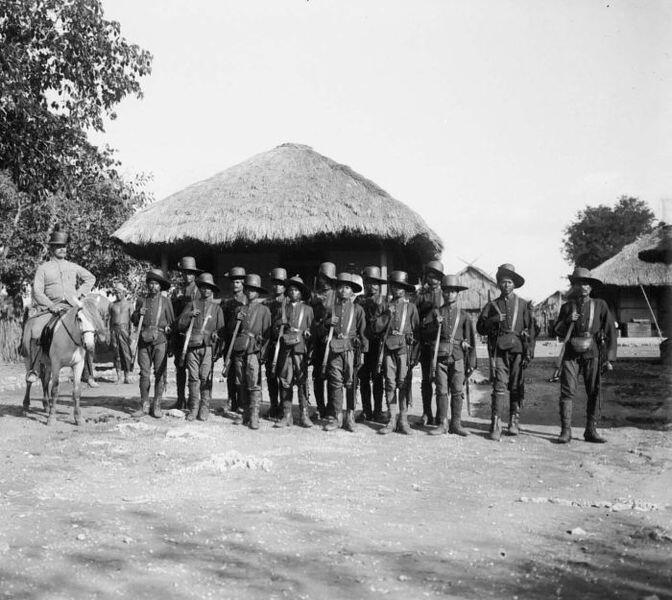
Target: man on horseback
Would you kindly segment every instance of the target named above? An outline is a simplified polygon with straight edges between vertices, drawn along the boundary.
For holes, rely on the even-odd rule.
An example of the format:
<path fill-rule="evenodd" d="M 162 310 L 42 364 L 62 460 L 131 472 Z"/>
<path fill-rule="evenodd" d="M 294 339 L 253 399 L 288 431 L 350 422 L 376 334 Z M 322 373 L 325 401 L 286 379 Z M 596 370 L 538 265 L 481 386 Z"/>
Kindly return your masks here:
<path fill-rule="evenodd" d="M 54 230 L 51 234 L 49 242 L 51 258 L 37 268 L 33 283 L 33 300 L 35 312 L 25 323 L 23 340 L 27 355 L 27 367 L 26 382 L 35 383 L 39 378 L 37 371 L 41 351 L 40 338 L 43 330 L 50 321 L 70 307 L 79 304 L 79 299 L 89 293 L 95 284 L 96 278 L 91 272 L 75 263 L 66 260 L 68 237 L 65 231 Z"/>

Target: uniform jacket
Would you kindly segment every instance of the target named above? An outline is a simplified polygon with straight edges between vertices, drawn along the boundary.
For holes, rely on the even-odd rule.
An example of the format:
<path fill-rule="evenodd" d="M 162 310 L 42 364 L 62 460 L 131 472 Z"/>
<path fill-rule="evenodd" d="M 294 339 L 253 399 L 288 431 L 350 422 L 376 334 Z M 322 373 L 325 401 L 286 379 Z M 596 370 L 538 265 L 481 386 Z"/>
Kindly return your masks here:
<path fill-rule="evenodd" d="M 413 346 L 418 341 L 419 323 L 419 315 L 416 305 L 405 298 L 400 300 L 394 300 L 390 302 L 384 312 L 375 320 L 374 327 L 374 331 L 376 335 L 383 339 L 387 330 L 387 336 L 385 340 L 387 350 L 397 350 L 401 353 L 406 353 L 408 348 Z M 406 306 L 406 316 L 404 320 L 403 331 L 401 322 L 403 317 L 404 306 Z M 389 307 L 394 307 L 394 314 L 391 314 Z"/>
<path fill-rule="evenodd" d="M 234 347 L 233 351 L 239 354 L 249 354 L 261 352 L 262 357 L 265 357 L 269 340 L 271 321 L 271 316 L 268 307 L 263 304 L 262 300 L 257 300 L 245 306 L 239 306 L 236 310 L 236 315 L 242 312 L 244 316 L 242 320 L 238 334 L 234 342 Z M 237 350 L 236 345 L 244 341 L 247 342 L 245 350 Z M 249 337 L 249 341 L 244 339 Z"/>
<path fill-rule="evenodd" d="M 441 307 L 444 303 L 443 293 L 440 287 L 436 289 L 426 289 L 418 294 L 416 300 L 420 321 L 419 338 L 421 343 L 426 344 L 434 343 L 436 338 L 437 328 L 437 322 L 435 318 L 435 310 Z"/>
<path fill-rule="evenodd" d="M 171 300 L 160 293 L 155 296 L 147 296 L 138 299 L 136 306 L 131 318 L 134 325 L 138 326 L 140 318 L 140 311 L 143 307 L 146 309 L 140 334 L 140 343 L 146 345 L 150 344 L 154 345 L 166 342 L 166 328 L 172 327 L 175 320 Z"/>
<path fill-rule="evenodd" d="M 579 313 L 579 317 L 574 326 L 572 337 L 578 337 L 585 333 L 591 334 L 597 343 L 603 334 L 607 353 L 607 360 L 611 361 L 616 359 L 617 345 L 615 322 L 606 302 L 601 299 L 588 298 L 584 300 L 580 298 L 568 301 L 562 305 L 558 317 L 555 327 L 555 333 L 560 337 L 564 338 L 571 322 L 571 315 L 574 309 Z M 581 354 L 584 358 L 594 358 L 599 355 L 599 345 L 595 343 L 586 352 Z M 568 340 L 565 350 L 565 358 L 573 359 L 578 356 Z M 593 302 L 593 318 L 592 327 L 588 328 L 590 320 L 590 306 Z"/>
<path fill-rule="evenodd" d="M 186 306 L 192 301 L 200 298 L 200 293 L 195 282 L 193 282 L 181 289 L 179 294 L 174 298 L 172 302 L 174 314 L 177 316 L 181 315 Z"/>
<path fill-rule="evenodd" d="M 471 348 L 469 355 L 468 365 L 474 370 L 476 366 L 476 336 L 472 319 L 466 311 L 458 307 L 456 303 L 445 305 L 439 309 L 438 314 L 443 318 L 440 338 L 438 356 L 442 358 L 451 358 L 456 361 L 465 358 L 462 345 L 462 341 L 466 341 Z M 454 330 L 455 333 L 454 337 L 452 337 Z"/>
<path fill-rule="evenodd" d="M 285 326 L 283 330 L 282 347 L 287 349 L 290 348 L 297 354 L 306 354 L 310 343 L 309 339 L 312 329 L 314 317 L 312 308 L 307 304 L 301 301 L 294 304 L 288 301 L 285 306 Z M 292 338 L 294 334 L 298 334 L 299 342 L 296 344 L 291 344 Z M 291 345 L 286 344 L 285 341 L 289 341 Z M 301 323 L 298 322 L 301 315 Z"/>
<path fill-rule="evenodd" d="M 365 334 L 370 344 L 375 341 L 379 341 L 380 334 L 376 329 L 376 323 L 378 318 L 383 314 L 387 307 L 387 302 L 381 293 L 368 296 L 357 296 L 355 302 L 363 308 L 365 314 L 366 324 Z"/>
<path fill-rule="evenodd" d="M 38 266 L 35 275 L 33 285 L 33 296 L 37 310 L 46 310 L 63 301 L 73 305 L 75 300 L 91 292 L 96 280 L 95 276 L 86 269 L 72 262 L 65 260 L 52 259 Z"/>
<path fill-rule="evenodd" d="M 507 350 L 513 353 L 525 353 L 533 358 L 535 342 L 535 326 L 532 314 L 529 308 L 528 303 L 513 293 L 507 299 L 501 296 L 490 302 L 484 307 L 477 321 L 477 330 L 479 334 L 484 335 L 493 340 L 499 350 Z M 505 321 L 500 323 L 499 317 L 500 313 L 505 315 Z M 516 311 L 516 303 L 518 307 L 515 323 L 512 322 Z"/>
<path fill-rule="evenodd" d="M 212 298 L 206 299 L 199 298 L 191 301 L 187 304 L 178 318 L 177 329 L 184 335 L 188 329 L 191 319 L 192 310 L 196 308 L 200 310 L 200 314 L 194 317 L 191 336 L 188 345 L 189 348 L 206 347 L 213 345 L 213 333 L 221 335 L 225 325 L 224 316 L 220 304 Z"/>
<path fill-rule="evenodd" d="M 365 333 L 366 329 L 366 322 L 363 308 L 352 300 L 345 300 L 337 299 L 331 309 L 327 311 L 324 319 L 317 327 L 316 334 L 324 344 L 327 340 L 333 317 L 336 317 L 337 322 L 334 326 L 332 341 L 332 350 L 336 352 L 335 347 L 342 342 L 333 342 L 333 340 L 344 340 L 344 350 L 349 350 L 358 344 L 362 353 L 366 353 L 368 349 L 368 340 Z M 352 313 L 352 320 L 349 318 Z"/>
<path fill-rule="evenodd" d="M 314 318 L 314 323 L 318 325 L 322 324 L 325 319 L 330 312 L 336 300 L 336 291 L 332 289 L 328 289 L 321 292 L 313 292 L 310 302 L 310 306 L 313 308 Z"/>
<path fill-rule="evenodd" d="M 279 298 L 268 298 L 262 302 L 268 307 L 271 315 L 271 320 L 270 339 L 275 342 L 278 338 L 282 323 L 282 308 L 288 301 L 287 297 L 283 295 Z"/>
<path fill-rule="evenodd" d="M 225 334 L 227 342 L 229 342 L 236 325 L 236 314 L 241 307 L 246 306 L 248 302 L 246 297 L 243 292 L 238 294 L 227 299 L 222 302 L 222 309 L 224 314 L 225 326 Z"/>

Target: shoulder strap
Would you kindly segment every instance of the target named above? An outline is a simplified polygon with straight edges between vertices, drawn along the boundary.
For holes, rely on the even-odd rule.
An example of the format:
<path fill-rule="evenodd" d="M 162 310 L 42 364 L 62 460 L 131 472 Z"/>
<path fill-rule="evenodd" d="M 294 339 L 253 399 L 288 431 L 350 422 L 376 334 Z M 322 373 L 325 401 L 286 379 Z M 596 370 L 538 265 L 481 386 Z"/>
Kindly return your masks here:
<path fill-rule="evenodd" d="M 348 335 L 352 326 L 354 317 L 355 307 L 355 306 L 354 302 L 350 301 L 348 303 L 350 307 L 350 312 L 346 329 L 342 332 L 344 336 L 345 335 Z M 346 304 L 342 305 L 345 306 Z"/>
<path fill-rule="evenodd" d="M 159 327 L 160 325 L 160 320 L 162 312 L 163 306 L 163 297 L 161 293 L 159 293 L 159 300 L 157 308 L 156 322 L 156 326 Z"/>
<path fill-rule="evenodd" d="M 587 332 L 591 333 L 592 331 L 592 327 L 594 319 L 595 305 L 593 299 L 590 299 L 589 310 L 589 320 L 588 325 Z"/>
<path fill-rule="evenodd" d="M 520 299 L 517 297 L 515 297 L 515 303 L 513 315 L 511 323 L 511 331 L 515 333 L 515 328 L 517 321 Z"/>
<path fill-rule="evenodd" d="M 404 330 L 407 316 L 408 304 L 408 302 L 403 302 L 403 306 L 402 313 L 399 330 L 400 334 L 404 335 Z"/>
<path fill-rule="evenodd" d="M 303 320 L 305 304 L 301 303 L 301 306 L 298 318 L 297 325 L 297 329 L 300 330 L 301 328 L 301 324 Z"/>
<path fill-rule="evenodd" d="M 460 318 L 460 311 L 461 310 L 457 309 L 457 314 L 453 328 L 451 333 L 450 340 L 452 342 L 454 341 L 457 330 L 459 326 Z"/>

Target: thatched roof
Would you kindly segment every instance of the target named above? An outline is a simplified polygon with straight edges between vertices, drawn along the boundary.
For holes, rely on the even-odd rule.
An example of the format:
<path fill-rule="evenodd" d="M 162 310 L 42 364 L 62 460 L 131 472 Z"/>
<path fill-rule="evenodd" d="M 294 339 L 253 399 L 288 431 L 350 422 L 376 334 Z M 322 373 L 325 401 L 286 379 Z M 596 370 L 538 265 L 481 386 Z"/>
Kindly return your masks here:
<path fill-rule="evenodd" d="M 113 236 L 123 243 L 130 254 L 145 258 L 157 253 L 155 248 L 193 243 L 219 247 L 223 250 L 282 244 L 297 244 L 317 238 L 327 241 L 354 238 L 392 242 L 414 250 L 423 261 L 439 257 L 443 243 L 419 215 L 376 185 L 348 167 L 321 155 L 305 145 L 284 144 L 269 151 L 255 156 L 218 174 L 141 209 L 115 232 Z"/>
<path fill-rule="evenodd" d="M 641 236 L 634 242 L 625 246 L 619 253 L 592 270 L 593 275 L 607 285 L 624 286 L 661 286 L 672 285 L 672 267 L 668 264 L 661 262 L 652 263 L 643 261 L 638 257 L 641 251 L 657 247 L 662 241 L 664 234 L 664 227 L 659 226 L 653 232 Z"/>
<path fill-rule="evenodd" d="M 638 253 L 638 257 L 645 262 L 657 262 L 664 263 L 668 265 L 672 264 L 672 225 L 661 225 L 662 233 L 661 238 L 658 244 L 650 248 L 642 250 Z"/>

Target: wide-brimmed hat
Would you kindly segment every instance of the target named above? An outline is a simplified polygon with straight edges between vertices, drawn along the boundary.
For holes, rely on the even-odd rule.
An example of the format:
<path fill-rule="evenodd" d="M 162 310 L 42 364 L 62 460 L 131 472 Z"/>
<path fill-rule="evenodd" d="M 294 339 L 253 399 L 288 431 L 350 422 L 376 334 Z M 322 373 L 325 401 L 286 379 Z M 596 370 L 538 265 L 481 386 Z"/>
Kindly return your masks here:
<path fill-rule="evenodd" d="M 216 292 L 220 291 L 219 287 L 214 281 L 213 275 L 207 272 L 203 272 L 196 278 L 196 284 L 199 288 L 200 286 L 207 287 L 211 289 Z"/>
<path fill-rule="evenodd" d="M 519 288 L 523 286 L 526 280 L 519 274 L 515 270 L 514 264 L 506 263 L 499 266 L 496 275 L 496 279 L 498 283 L 502 278 L 510 278 L 513 282 L 515 288 Z"/>
<path fill-rule="evenodd" d="M 70 239 L 66 231 L 55 230 L 50 234 L 49 245 L 66 245 Z"/>
<path fill-rule="evenodd" d="M 285 281 L 287 278 L 287 273 L 286 269 L 282 268 L 273 268 L 269 274 L 272 284 L 278 284 L 285 285 Z"/>
<path fill-rule="evenodd" d="M 318 271 L 318 276 L 322 276 L 332 281 L 336 281 L 337 278 L 336 273 L 336 265 L 331 262 L 324 262 L 320 264 Z"/>
<path fill-rule="evenodd" d="M 168 290 L 171 285 L 170 281 L 167 279 L 164 273 L 161 269 L 156 268 L 152 268 L 147 272 L 146 277 L 146 282 L 151 280 L 156 281 L 159 283 L 162 290 Z"/>
<path fill-rule="evenodd" d="M 388 282 L 381 275 L 381 269 L 377 266 L 366 266 L 361 274 L 364 283 L 371 283 L 384 284 Z"/>
<path fill-rule="evenodd" d="M 338 274 L 336 278 L 337 284 L 344 283 L 350 286 L 355 293 L 362 291 L 361 276 L 350 273 L 344 272 Z"/>
<path fill-rule="evenodd" d="M 572 284 L 582 282 L 588 283 L 592 286 L 601 285 L 602 281 L 594 277 L 589 269 L 582 267 L 575 267 L 575 268 L 572 274 L 568 275 L 569 280 Z"/>
<path fill-rule="evenodd" d="M 444 275 L 444 268 L 442 263 L 437 260 L 428 262 L 424 267 L 425 274 L 429 273 L 433 273 L 442 279 Z"/>
<path fill-rule="evenodd" d="M 185 272 L 192 272 L 196 274 L 204 273 L 204 272 L 196 267 L 196 261 L 194 257 L 189 256 L 185 256 L 180 259 L 177 266 L 177 270 Z"/>
<path fill-rule="evenodd" d="M 244 282 L 244 288 L 256 290 L 258 293 L 266 295 L 268 294 L 268 291 L 262 287 L 261 282 L 261 277 L 256 274 L 246 274 Z"/>
<path fill-rule="evenodd" d="M 287 279 L 286 279 L 284 283 L 286 287 L 286 295 L 288 291 L 290 286 L 294 286 L 298 288 L 301 292 L 303 298 L 307 298 L 310 294 L 310 290 L 303 281 L 299 275 L 295 275 Z"/>
<path fill-rule="evenodd" d="M 457 275 L 451 274 L 447 274 L 442 278 L 441 287 L 444 290 L 450 290 L 463 291 L 468 289 L 468 287 L 461 285 L 458 279 Z"/>
<path fill-rule="evenodd" d="M 244 279 L 246 276 L 246 272 L 244 267 L 236 267 L 231 268 L 226 274 L 225 272 L 225 277 L 232 279 Z"/>
<path fill-rule="evenodd" d="M 409 282 L 409 276 L 407 272 L 399 270 L 395 270 L 390 273 L 387 282 L 392 286 L 397 286 L 402 288 L 408 291 L 415 291 L 415 285 Z"/>

